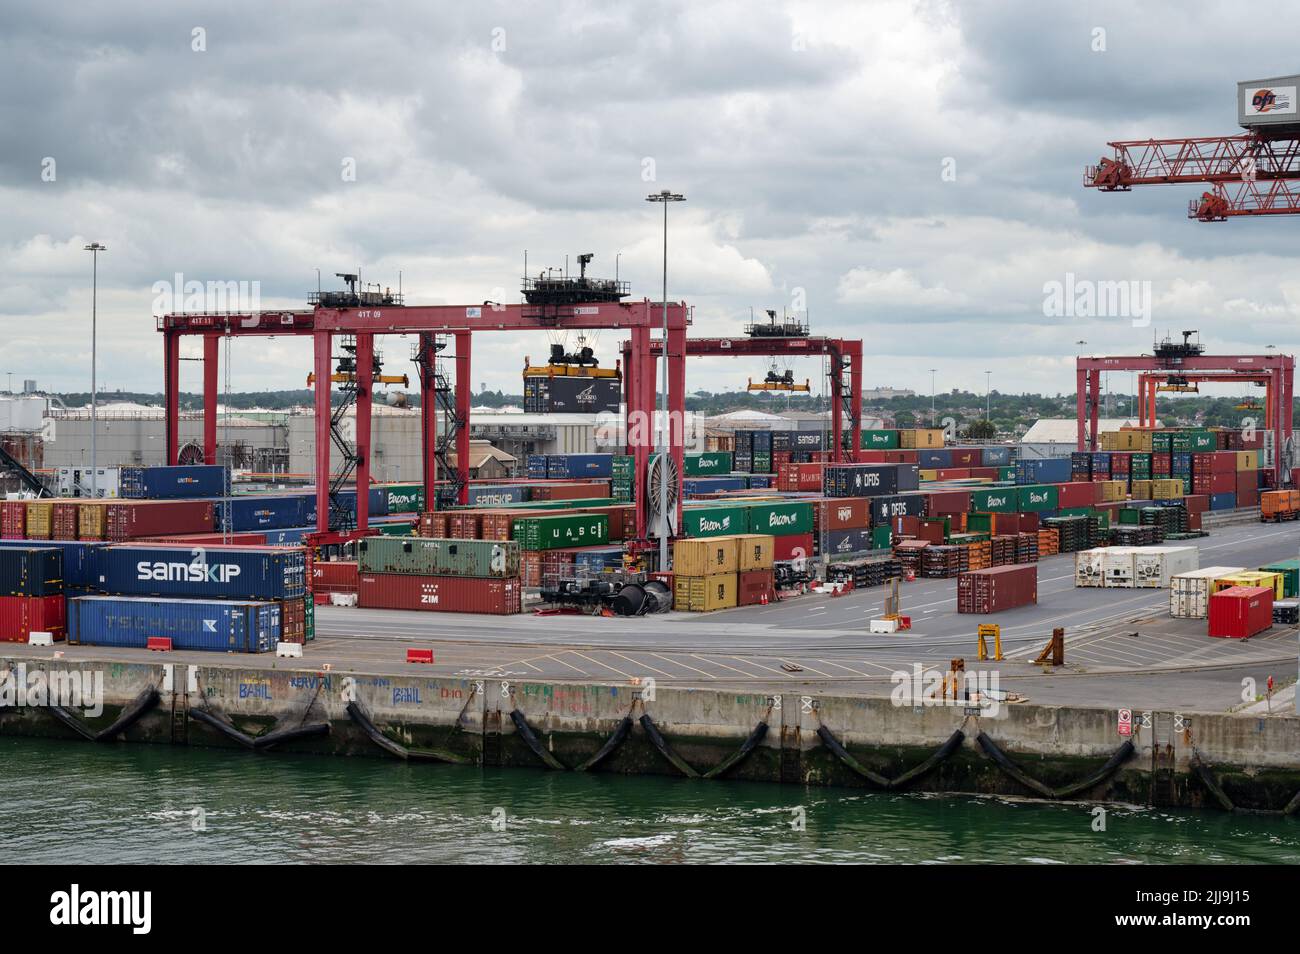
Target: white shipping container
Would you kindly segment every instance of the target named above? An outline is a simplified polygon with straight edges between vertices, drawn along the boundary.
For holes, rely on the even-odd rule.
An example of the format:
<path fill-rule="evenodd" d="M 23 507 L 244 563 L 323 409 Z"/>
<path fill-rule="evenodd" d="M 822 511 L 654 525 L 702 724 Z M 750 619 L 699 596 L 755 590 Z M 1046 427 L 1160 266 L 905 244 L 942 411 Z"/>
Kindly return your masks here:
<path fill-rule="evenodd" d="M 1237 568 L 1217 566 L 1173 575 L 1170 579 L 1170 615 L 1176 618 L 1203 619 L 1208 617 L 1208 598 L 1212 591 L 1215 580 L 1243 570 Z"/>
<path fill-rule="evenodd" d="M 1075 571 L 1075 587 L 1102 587 L 1104 583 L 1104 554 L 1107 552 L 1106 548 L 1096 548 L 1076 552 Z"/>
<path fill-rule="evenodd" d="M 1196 570 L 1199 565 L 1199 549 L 1194 546 L 1161 546 L 1136 549 L 1134 555 L 1134 586 L 1141 588 L 1162 588 L 1169 587 L 1171 576 Z"/>
<path fill-rule="evenodd" d="M 1134 551 L 1139 548 L 1130 547 L 1111 547 L 1105 549 L 1103 557 L 1104 581 L 1105 587 L 1124 588 L 1132 588 L 1134 584 Z"/>

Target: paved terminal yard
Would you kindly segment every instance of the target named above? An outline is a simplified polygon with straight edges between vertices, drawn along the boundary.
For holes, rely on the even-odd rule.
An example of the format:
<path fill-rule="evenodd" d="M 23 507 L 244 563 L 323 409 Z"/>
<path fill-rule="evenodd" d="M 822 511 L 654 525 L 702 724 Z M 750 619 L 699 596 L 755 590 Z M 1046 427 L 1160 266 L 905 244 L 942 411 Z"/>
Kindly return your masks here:
<path fill-rule="evenodd" d="M 236 662 L 244 668 L 310 668 L 383 674 L 609 683 L 652 678 L 661 686 L 889 695 L 897 671 L 947 669 L 951 658 L 964 657 L 967 669 L 996 668 L 1001 686 L 1039 704 L 1145 707 L 1224 711 L 1242 706 L 1243 679 L 1291 681 L 1297 668 L 1296 627 L 1277 627 L 1250 640 L 1212 639 L 1205 634 L 1205 621 L 1170 619 L 1165 589 L 1076 589 L 1073 584 L 1073 554 L 1061 554 L 1039 563 L 1039 604 L 986 617 L 956 614 L 956 580 L 923 580 L 901 584 L 902 612 L 914 619 L 911 632 L 868 636 L 868 621 L 881 613 L 883 589 L 867 589 L 839 597 L 811 594 L 773 605 L 699 614 L 677 612 L 635 619 L 576 616 L 477 616 L 319 606 L 315 641 L 306 646 L 304 660 L 278 660 L 272 655 L 240 655 Z M 1255 567 L 1298 554 L 1300 530 L 1295 524 L 1252 524 L 1221 528 L 1199 542 L 1201 564 Z M 975 629 L 983 621 L 1001 625 L 1004 662 L 977 664 Z M 162 660 L 143 651 L 64 646 L 68 660 Z M 1066 629 L 1066 666 L 1053 670 L 1032 664 L 1055 626 Z M 432 648 L 434 665 L 405 663 L 408 647 Z M 213 654 L 176 652 L 166 661 L 217 664 Z M 49 651 L 14 645 L 12 654 L 48 656 Z"/>

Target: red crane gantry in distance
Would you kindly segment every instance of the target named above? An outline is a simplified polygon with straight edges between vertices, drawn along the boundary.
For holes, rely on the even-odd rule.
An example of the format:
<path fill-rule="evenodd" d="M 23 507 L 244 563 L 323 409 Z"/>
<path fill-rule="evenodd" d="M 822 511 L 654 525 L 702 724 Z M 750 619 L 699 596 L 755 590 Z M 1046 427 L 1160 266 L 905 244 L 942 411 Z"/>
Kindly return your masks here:
<path fill-rule="evenodd" d="M 1189 204 L 1187 217 L 1207 222 L 1223 221 L 1230 217 L 1290 214 L 1300 214 L 1300 129 L 1289 126 L 1228 136 L 1119 141 L 1108 143 L 1113 154 L 1085 167 L 1083 186 L 1106 192 L 1127 192 L 1135 186 L 1174 184 L 1203 183 L 1211 188 Z"/>
<path fill-rule="evenodd" d="M 331 381 L 334 336 L 354 336 L 356 347 L 356 487 L 369 487 L 374 338 L 381 335 L 412 334 L 427 342 L 440 335 L 454 339 L 454 358 L 435 359 L 433 347 L 421 348 L 422 362 L 453 361 L 455 369 L 456 454 L 460 503 L 467 503 L 470 429 L 471 342 L 474 332 L 621 329 L 630 332 L 625 378 L 628 451 L 635 457 L 637 536 L 645 540 L 648 523 L 646 480 L 654 440 L 655 378 L 650 330 L 663 326 L 663 305 L 644 300 L 569 305 L 558 318 L 528 304 L 504 304 L 416 306 L 389 304 L 245 314 L 172 313 L 157 318 L 157 327 L 164 337 L 166 460 L 175 465 L 179 452 L 179 396 L 180 340 L 187 336 L 201 337 L 204 344 L 204 460 L 215 463 L 217 446 L 218 347 L 221 337 L 312 336 L 314 345 L 315 403 L 315 461 L 318 534 L 329 533 Z M 682 474 L 687 305 L 669 302 L 667 306 L 667 356 L 670 453 Z M 423 478 L 426 506 L 432 508 L 436 499 L 437 402 L 434 375 L 421 368 L 421 394 Z M 368 493 L 357 493 L 357 534 L 368 528 Z"/>
<path fill-rule="evenodd" d="M 826 356 L 830 359 L 828 376 L 833 396 L 830 409 L 833 459 L 840 462 L 856 460 L 862 432 L 863 341 L 821 337 L 789 337 L 755 336 L 719 338 L 687 338 L 685 344 L 687 357 L 711 356 L 816 357 Z M 662 341 L 657 338 L 650 341 L 651 354 L 657 357 L 662 354 Z M 630 344 L 624 344 L 624 364 L 630 363 Z"/>
<path fill-rule="evenodd" d="M 1275 488 L 1294 486 L 1292 446 L 1295 357 L 1290 355 L 1222 356 L 1201 354 L 1182 356 L 1175 361 L 1156 355 L 1095 357 L 1078 357 L 1076 365 L 1077 387 L 1077 451 L 1097 451 L 1101 395 L 1101 376 L 1103 372 L 1138 372 L 1149 383 L 1172 377 L 1234 383 L 1264 380 L 1267 397 L 1265 430 L 1273 434 L 1273 464 L 1266 469 L 1273 471 Z M 1140 411 L 1140 418 L 1150 426 L 1154 423 L 1154 390 L 1145 395 L 1150 403 Z"/>

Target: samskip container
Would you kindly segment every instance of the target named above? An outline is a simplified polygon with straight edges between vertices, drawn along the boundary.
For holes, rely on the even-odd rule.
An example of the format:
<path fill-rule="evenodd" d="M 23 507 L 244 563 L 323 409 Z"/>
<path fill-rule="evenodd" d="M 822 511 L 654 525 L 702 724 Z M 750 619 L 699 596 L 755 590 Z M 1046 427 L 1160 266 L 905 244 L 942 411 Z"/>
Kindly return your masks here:
<path fill-rule="evenodd" d="M 1190 571 L 1172 576 L 1170 580 L 1170 615 L 1176 618 L 1206 618 L 1208 614 L 1209 599 L 1217 580 L 1238 573 L 1244 568 L 1228 567 L 1209 567 L 1202 569 Z"/>
<path fill-rule="evenodd" d="M 110 546 L 99 550 L 97 558 L 96 588 L 107 594 L 146 595 L 200 599 L 281 600 L 300 598 L 305 594 L 306 555 L 303 548 L 248 548 L 232 546 L 133 545 Z"/>

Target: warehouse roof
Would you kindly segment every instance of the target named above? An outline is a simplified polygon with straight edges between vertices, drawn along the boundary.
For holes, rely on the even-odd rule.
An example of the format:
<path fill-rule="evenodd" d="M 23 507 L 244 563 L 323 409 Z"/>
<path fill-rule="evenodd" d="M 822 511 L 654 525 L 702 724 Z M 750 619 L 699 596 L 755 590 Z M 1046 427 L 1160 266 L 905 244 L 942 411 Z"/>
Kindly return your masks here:
<path fill-rule="evenodd" d="M 1040 443 L 1075 443 L 1077 439 L 1077 422 L 1073 419 L 1040 419 L 1030 427 L 1021 438 L 1021 443 L 1031 444 Z M 1117 431 L 1126 426 L 1135 427 L 1139 423 L 1134 418 L 1100 418 L 1098 424 L 1099 433 Z"/>

